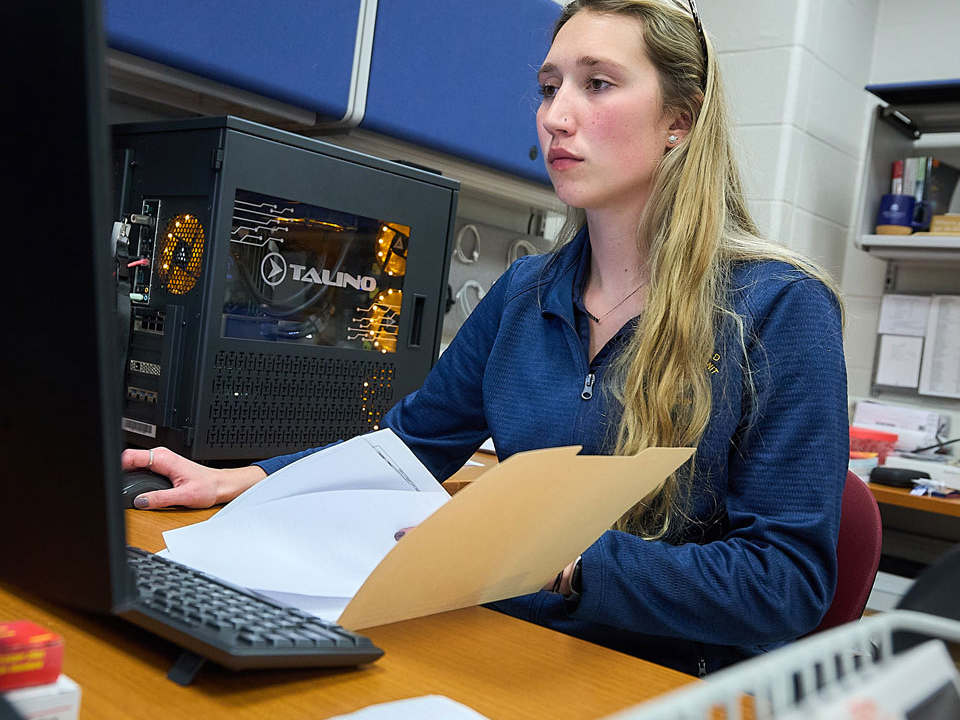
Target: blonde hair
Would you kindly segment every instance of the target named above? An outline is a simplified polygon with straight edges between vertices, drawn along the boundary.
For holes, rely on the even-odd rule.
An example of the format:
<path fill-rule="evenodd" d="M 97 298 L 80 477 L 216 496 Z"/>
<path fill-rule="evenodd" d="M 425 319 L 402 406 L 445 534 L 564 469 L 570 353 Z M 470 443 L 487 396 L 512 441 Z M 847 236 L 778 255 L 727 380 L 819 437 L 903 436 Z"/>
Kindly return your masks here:
<path fill-rule="evenodd" d="M 646 54 L 657 70 L 664 112 L 687 116 L 693 124 L 684 142 L 666 152 L 658 166 L 637 235 L 639 249 L 646 255 L 649 275 L 646 305 L 634 336 L 613 365 L 613 392 L 624 408 L 613 452 L 628 455 L 653 446 L 697 446 L 711 417 L 712 391 L 708 368 L 721 324 L 732 324 L 742 357 L 723 360 L 742 363 L 748 393 L 754 398 L 742 319 L 731 307 L 729 274 L 732 262 L 759 259 L 784 261 L 822 282 L 840 298 L 836 285 L 827 273 L 794 252 L 762 238 L 745 204 L 740 175 L 731 144 L 729 124 L 718 64 L 708 39 L 706 57 L 690 13 L 667 0 L 574 0 L 565 7 L 554 28 L 554 38 L 567 21 L 581 11 L 639 19 Z M 660 538 L 689 521 L 695 467 L 693 461 L 669 478 L 659 493 L 629 510 L 613 527 L 650 539 Z M 570 240 L 586 224 L 584 211 L 571 208 L 560 238 Z"/>

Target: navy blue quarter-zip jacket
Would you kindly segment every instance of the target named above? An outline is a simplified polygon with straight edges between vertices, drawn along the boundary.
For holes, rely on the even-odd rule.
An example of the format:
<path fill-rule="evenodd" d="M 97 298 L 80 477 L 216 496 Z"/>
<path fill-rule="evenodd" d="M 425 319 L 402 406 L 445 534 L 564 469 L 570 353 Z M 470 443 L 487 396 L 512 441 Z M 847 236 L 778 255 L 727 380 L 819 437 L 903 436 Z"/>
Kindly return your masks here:
<path fill-rule="evenodd" d="M 582 555 L 582 595 L 577 608 L 569 611 L 562 597 L 545 591 L 493 604 L 500 611 L 693 674 L 711 671 L 794 639 L 814 629 L 832 600 L 836 578 L 836 545 L 848 450 L 846 381 L 839 306 L 828 288 L 784 262 L 742 262 L 731 267 L 730 300 L 744 324 L 753 391 L 748 391 L 741 346 L 721 327 L 714 353 L 702 361 L 713 382 L 712 416 L 697 450 L 692 522 L 657 542 L 610 530 Z M 398 402 L 380 424 L 393 430 L 440 481 L 455 473 L 489 435 L 501 460 L 523 450 L 582 444 L 585 455 L 609 453 L 621 411 L 607 387 L 607 369 L 636 323 L 628 323 L 590 363 L 581 298 L 590 245 L 585 231 L 554 255 L 520 258 L 491 288 L 434 367 L 421 389 Z M 258 463 L 269 473 L 305 454 L 300 453 Z"/>

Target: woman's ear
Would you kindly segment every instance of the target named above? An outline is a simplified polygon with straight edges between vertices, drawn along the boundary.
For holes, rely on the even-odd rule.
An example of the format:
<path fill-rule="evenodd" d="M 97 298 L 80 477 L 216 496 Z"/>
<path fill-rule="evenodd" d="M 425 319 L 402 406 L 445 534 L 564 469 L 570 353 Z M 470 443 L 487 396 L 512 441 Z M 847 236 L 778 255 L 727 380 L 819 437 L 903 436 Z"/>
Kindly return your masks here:
<path fill-rule="evenodd" d="M 674 116 L 670 124 L 665 144 L 668 149 L 674 147 L 684 140 L 692 126 L 692 119 L 688 112 L 681 112 Z"/>

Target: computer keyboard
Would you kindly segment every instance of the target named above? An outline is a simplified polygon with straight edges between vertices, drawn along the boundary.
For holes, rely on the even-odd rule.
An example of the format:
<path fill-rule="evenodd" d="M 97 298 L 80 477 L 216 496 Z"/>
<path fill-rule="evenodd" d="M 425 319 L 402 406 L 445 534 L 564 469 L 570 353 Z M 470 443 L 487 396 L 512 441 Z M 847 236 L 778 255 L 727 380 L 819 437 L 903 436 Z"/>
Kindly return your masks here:
<path fill-rule="evenodd" d="M 120 610 L 119 615 L 182 646 L 196 654 L 232 669 L 351 666 L 374 661 L 383 654 L 369 639 L 309 614 L 180 564 L 134 547 L 128 547 L 128 563 L 134 572 L 139 594 L 137 606 Z"/>

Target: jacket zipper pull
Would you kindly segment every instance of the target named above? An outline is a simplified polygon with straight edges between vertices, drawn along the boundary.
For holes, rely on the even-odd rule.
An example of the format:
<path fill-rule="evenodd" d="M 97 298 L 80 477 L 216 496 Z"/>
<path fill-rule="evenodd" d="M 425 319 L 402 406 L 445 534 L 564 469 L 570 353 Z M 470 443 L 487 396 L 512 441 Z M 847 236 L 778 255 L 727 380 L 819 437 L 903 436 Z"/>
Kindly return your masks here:
<path fill-rule="evenodd" d="M 702 679 L 706 677 L 706 666 L 705 659 L 702 655 L 698 659 L 698 677 Z"/>
<path fill-rule="evenodd" d="M 590 400 L 593 396 L 593 388 L 595 381 L 595 375 L 592 373 L 588 373 L 585 378 L 583 389 L 581 393 L 581 398 L 584 400 Z"/>

